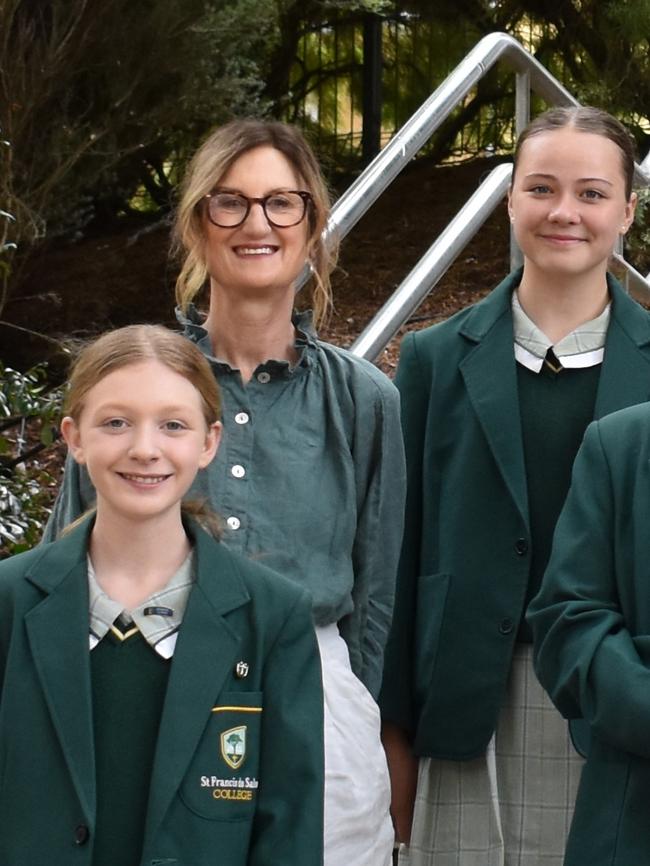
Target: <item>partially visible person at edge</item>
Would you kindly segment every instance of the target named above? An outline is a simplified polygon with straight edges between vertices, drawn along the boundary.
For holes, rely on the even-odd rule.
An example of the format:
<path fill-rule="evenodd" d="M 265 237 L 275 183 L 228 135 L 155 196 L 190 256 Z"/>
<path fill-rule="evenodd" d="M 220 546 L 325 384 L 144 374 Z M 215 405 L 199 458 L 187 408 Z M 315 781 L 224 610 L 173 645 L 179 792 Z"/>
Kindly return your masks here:
<path fill-rule="evenodd" d="M 590 425 L 575 462 L 571 486 L 555 532 L 550 560 L 539 594 L 531 601 L 527 614 L 535 638 L 535 664 L 540 680 L 565 718 L 583 717 L 589 725 L 592 743 L 580 783 L 564 862 L 565 866 L 647 866 L 650 862 L 650 825 L 646 817 L 650 791 L 650 640 L 650 603 L 648 569 L 650 555 L 650 403 L 624 409 Z"/>
<path fill-rule="evenodd" d="M 109 332 L 82 351 L 73 370 L 61 428 L 73 458 L 86 467 L 97 489 L 96 509 L 60 539 L 0 563 L 0 862 L 4 866 L 186 864 L 210 866 L 217 861 L 233 866 L 321 866 L 324 788 L 321 669 L 308 592 L 260 565 L 228 550 L 200 525 L 212 523 L 209 513 L 184 514 L 180 503 L 198 470 L 208 465 L 219 445 L 220 392 L 205 357 L 191 342 L 163 327 L 140 325 Z"/>
<path fill-rule="evenodd" d="M 287 575 L 311 591 L 323 663 L 326 751 L 325 863 L 334 866 L 347 862 L 360 866 L 385 866 L 392 846 L 387 765 L 379 737 L 379 715 L 375 700 L 381 680 L 383 651 L 390 623 L 402 530 L 405 473 L 397 391 L 386 376 L 369 363 L 316 338 L 310 312 L 293 313 L 296 281 L 307 263 L 310 267 L 316 321 L 322 320 L 330 305 L 329 274 L 335 255 L 322 236 L 329 212 L 329 197 L 315 157 L 298 130 L 279 122 L 234 121 L 213 133 L 196 153 L 188 170 L 176 217 L 175 238 L 185 257 L 177 285 L 178 317 L 186 335 L 205 353 L 223 392 L 223 442 L 215 460 L 199 475 L 190 495 L 204 497 L 225 519 L 225 544 Z M 45 537 L 51 538 L 93 500 L 87 476 L 70 463 Z M 207 282 L 209 303 L 204 319 L 191 302 Z"/>
<path fill-rule="evenodd" d="M 393 814 L 401 846 L 401 862 L 419 866 L 554 866 L 561 863 L 582 763 L 565 723 L 545 695 L 533 673 L 531 635 L 523 617 L 546 568 L 555 523 L 568 489 L 572 463 L 589 421 L 650 397 L 650 316 L 626 294 L 607 268 L 612 249 L 633 221 L 636 199 L 633 192 L 634 150 L 630 136 L 617 120 L 596 108 L 554 108 L 533 120 L 517 141 L 507 210 L 525 262 L 481 302 L 426 330 L 404 337 L 396 382 L 401 393 L 408 471 L 406 522 L 392 634 L 389 639 L 380 705 L 393 788 Z"/>

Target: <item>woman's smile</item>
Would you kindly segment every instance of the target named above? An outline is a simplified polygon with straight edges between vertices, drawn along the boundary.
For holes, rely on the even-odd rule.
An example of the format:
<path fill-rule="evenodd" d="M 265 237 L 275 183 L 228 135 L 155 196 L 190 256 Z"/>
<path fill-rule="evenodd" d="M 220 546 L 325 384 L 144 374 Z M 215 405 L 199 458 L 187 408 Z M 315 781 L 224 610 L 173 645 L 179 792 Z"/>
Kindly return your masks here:
<path fill-rule="evenodd" d="M 308 219 L 304 219 L 296 225 L 278 227 L 270 224 L 260 203 L 256 202 L 251 207 L 243 223 L 231 228 L 216 226 L 205 216 L 206 260 L 213 290 L 235 296 L 263 297 L 293 293 L 293 286 L 307 259 Z M 260 146 L 244 153 L 238 158 L 222 178 L 215 178 L 215 183 L 252 199 L 263 198 L 274 191 L 299 189 L 304 185 L 283 153 L 270 146 Z"/>

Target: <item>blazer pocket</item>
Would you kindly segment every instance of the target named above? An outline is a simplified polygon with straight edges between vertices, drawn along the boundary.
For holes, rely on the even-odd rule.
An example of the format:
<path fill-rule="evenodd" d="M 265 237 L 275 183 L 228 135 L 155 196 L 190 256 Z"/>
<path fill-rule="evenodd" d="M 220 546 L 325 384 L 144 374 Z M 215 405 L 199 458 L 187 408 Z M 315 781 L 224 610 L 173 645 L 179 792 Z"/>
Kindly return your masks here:
<path fill-rule="evenodd" d="M 263 692 L 232 692 L 222 694 L 212 709 L 204 733 L 180 789 L 181 800 L 193 812 L 206 819 L 235 821 L 250 820 L 255 810 L 260 782 L 259 775 L 260 741 L 262 726 Z"/>
<path fill-rule="evenodd" d="M 445 608 L 451 575 L 444 573 L 420 576 L 418 584 L 415 620 L 415 690 L 417 703 L 422 706 L 428 697 L 435 668 L 444 616 Z"/>

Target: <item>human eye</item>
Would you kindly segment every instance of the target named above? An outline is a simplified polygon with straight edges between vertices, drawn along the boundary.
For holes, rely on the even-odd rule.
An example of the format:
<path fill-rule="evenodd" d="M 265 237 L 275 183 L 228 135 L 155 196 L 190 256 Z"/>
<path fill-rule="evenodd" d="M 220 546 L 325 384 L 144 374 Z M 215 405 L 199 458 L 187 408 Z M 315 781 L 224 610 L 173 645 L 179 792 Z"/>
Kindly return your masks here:
<path fill-rule="evenodd" d="M 120 432 L 127 427 L 127 423 L 125 419 L 117 417 L 112 417 L 104 420 L 100 425 L 109 432 Z"/>
<path fill-rule="evenodd" d="M 590 189 L 585 189 L 582 193 L 582 197 L 588 200 L 593 201 L 598 201 L 607 197 L 599 190 L 592 188 L 588 188 Z"/>
<path fill-rule="evenodd" d="M 246 207 L 246 201 L 239 195 L 231 193 L 219 193 L 212 196 L 212 199 L 217 208 L 223 211 L 237 212 Z"/>
<path fill-rule="evenodd" d="M 173 419 L 172 420 L 168 420 L 163 423 L 163 427 L 165 431 L 172 433 L 182 432 L 187 429 L 187 425 L 183 422 L 179 420 Z"/>
<path fill-rule="evenodd" d="M 267 198 L 267 206 L 276 211 L 289 210 L 297 206 L 295 199 L 300 197 L 298 197 L 289 193 L 275 193 Z"/>
<path fill-rule="evenodd" d="M 547 184 L 539 184 L 531 185 L 527 190 L 534 195 L 543 196 L 551 193 L 551 189 Z"/>

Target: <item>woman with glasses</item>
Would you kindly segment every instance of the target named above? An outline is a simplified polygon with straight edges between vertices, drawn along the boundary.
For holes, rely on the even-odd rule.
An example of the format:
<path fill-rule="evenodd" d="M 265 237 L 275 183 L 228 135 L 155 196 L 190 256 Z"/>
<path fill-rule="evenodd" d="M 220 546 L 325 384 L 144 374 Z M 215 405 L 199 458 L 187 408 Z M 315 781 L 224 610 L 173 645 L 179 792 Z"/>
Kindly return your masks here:
<path fill-rule="evenodd" d="M 225 543 L 307 586 L 311 592 L 323 666 L 326 754 L 325 861 L 327 865 L 388 866 L 392 845 L 387 768 L 379 739 L 378 711 L 374 701 L 381 681 L 383 650 L 391 617 L 395 576 L 401 538 L 405 478 L 397 392 L 387 378 L 371 364 L 316 338 L 310 312 L 295 312 L 296 281 L 307 266 L 312 280 L 308 292 L 318 324 L 331 306 L 329 278 L 336 247 L 322 238 L 330 207 L 328 194 L 313 153 L 297 130 L 284 124 L 247 120 L 232 122 L 213 133 L 199 149 L 189 166 L 176 216 L 175 241 L 184 261 L 177 283 L 178 317 L 186 335 L 207 355 L 223 394 L 223 440 L 216 459 L 198 478 L 190 494 L 205 497 L 223 517 Z M 93 490 L 71 463 L 45 537 L 49 538 L 91 503 Z M 203 317 L 192 303 L 202 290 L 207 290 L 207 314 Z"/>

